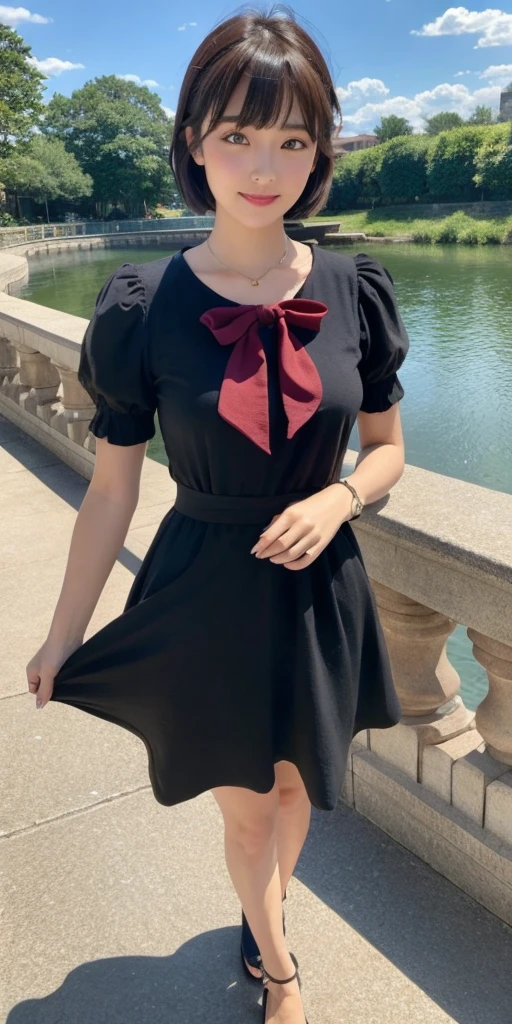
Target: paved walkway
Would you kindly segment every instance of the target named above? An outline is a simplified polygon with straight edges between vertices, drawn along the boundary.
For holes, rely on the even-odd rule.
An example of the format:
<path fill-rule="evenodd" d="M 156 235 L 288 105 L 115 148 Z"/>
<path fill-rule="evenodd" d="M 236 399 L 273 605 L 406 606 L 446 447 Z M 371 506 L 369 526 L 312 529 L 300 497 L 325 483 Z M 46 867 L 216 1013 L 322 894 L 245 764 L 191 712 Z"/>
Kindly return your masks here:
<path fill-rule="evenodd" d="M 238 961 L 238 904 L 224 865 L 220 815 L 210 793 L 172 809 L 156 804 L 148 785 L 144 745 L 129 733 L 63 705 L 50 705 L 38 713 L 26 687 L 25 665 L 44 639 L 61 585 L 73 523 L 88 483 L 0 417 L 0 675 L 3 790 L 0 857 L 4 882 L 0 1020 L 20 1024 L 259 1024 L 258 991 L 245 980 Z M 333 814 L 316 813 L 287 901 L 287 933 L 299 958 L 310 1024 L 512 1024 L 512 930 L 354 811 L 342 806 Z M 120 613 L 133 574 L 172 498 L 172 485 L 152 459 L 146 459 L 139 505 L 124 548 L 106 586 L 87 635 Z"/>

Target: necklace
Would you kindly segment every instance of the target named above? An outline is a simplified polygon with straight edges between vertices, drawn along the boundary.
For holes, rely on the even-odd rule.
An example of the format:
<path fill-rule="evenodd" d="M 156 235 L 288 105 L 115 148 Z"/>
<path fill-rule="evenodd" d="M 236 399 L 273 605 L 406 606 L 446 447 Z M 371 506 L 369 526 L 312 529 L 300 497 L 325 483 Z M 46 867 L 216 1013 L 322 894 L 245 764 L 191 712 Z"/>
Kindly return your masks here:
<path fill-rule="evenodd" d="M 239 274 L 249 280 L 253 286 L 258 286 L 262 278 L 275 266 L 282 264 L 287 255 L 288 249 L 288 240 L 286 237 L 286 245 L 285 250 L 280 260 L 261 275 L 259 279 L 254 279 L 231 267 L 230 267 L 222 261 L 216 255 L 211 248 L 208 236 L 206 240 L 209 250 L 214 258 L 223 266 L 230 270 Z"/>

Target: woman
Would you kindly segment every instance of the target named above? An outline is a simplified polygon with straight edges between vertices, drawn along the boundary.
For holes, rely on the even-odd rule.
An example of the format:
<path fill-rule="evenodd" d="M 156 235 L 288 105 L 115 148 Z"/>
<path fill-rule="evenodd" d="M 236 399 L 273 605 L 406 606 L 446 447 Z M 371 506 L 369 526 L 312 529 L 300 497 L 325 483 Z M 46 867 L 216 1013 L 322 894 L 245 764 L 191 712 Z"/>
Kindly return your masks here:
<path fill-rule="evenodd" d="M 240 14 L 219 25 L 201 44 L 185 72 L 169 159 L 187 206 L 199 213 L 215 210 L 215 226 L 206 242 L 143 265 L 124 264 L 103 286 L 82 344 L 79 379 L 98 407 L 89 429 L 98 438 L 94 473 L 76 521 L 64 581 L 47 640 L 26 669 L 30 688 L 43 706 L 53 698 L 130 729 L 145 742 L 152 789 L 158 801 L 169 806 L 211 789 L 224 817 L 226 862 L 243 908 L 242 955 L 247 974 L 264 983 L 263 1013 L 266 1024 L 304 1024 L 299 978 L 285 939 L 282 901 L 308 831 L 312 804 L 325 811 L 336 808 L 352 736 L 364 727 L 390 727 L 401 718 L 386 647 L 359 546 L 349 522 L 365 504 L 386 495 L 404 471 L 404 454 L 398 404 L 404 392 L 396 375 L 409 345 L 388 272 L 365 253 L 352 257 L 290 240 L 282 220 L 308 216 L 324 207 L 333 173 L 332 134 L 340 109 L 329 71 L 316 44 L 286 11 Z M 85 629 L 126 535 L 137 502 L 140 470 L 157 409 L 177 501 L 162 521 L 131 588 L 123 613 L 83 643 Z M 342 461 L 356 416 L 363 450 L 348 481 L 339 481 Z"/>

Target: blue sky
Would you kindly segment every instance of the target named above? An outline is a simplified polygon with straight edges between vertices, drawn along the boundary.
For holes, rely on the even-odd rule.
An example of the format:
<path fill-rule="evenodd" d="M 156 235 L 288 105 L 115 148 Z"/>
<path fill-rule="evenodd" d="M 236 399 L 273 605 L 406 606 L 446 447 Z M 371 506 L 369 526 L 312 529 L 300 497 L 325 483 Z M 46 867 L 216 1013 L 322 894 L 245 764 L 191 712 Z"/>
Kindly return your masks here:
<path fill-rule="evenodd" d="M 394 113 L 408 118 L 418 132 L 423 126 L 423 118 L 442 110 L 454 110 L 466 118 L 478 103 L 498 109 L 501 89 L 512 80 L 512 0 L 498 7 L 449 7 L 441 0 L 296 0 L 290 4 L 306 26 L 310 26 L 327 57 L 345 114 L 343 135 L 371 132 L 382 117 Z M 48 100 L 55 91 L 67 95 L 90 79 L 109 73 L 147 83 L 169 112 L 174 112 L 184 71 L 196 47 L 218 20 L 227 17 L 240 8 L 237 0 L 233 4 L 206 0 L 191 0 L 185 3 L 172 0 L 88 0 L 83 5 L 65 0 L 36 0 L 30 8 L 0 5 L 0 21 L 15 27 L 29 44 L 38 65 L 48 76 L 44 99 Z"/>

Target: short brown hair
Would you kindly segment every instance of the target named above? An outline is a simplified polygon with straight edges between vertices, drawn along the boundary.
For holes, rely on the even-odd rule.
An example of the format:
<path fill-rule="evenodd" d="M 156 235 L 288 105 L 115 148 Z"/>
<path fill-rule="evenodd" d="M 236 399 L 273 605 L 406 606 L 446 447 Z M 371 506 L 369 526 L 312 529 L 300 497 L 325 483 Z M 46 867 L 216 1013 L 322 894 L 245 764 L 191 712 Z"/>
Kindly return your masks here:
<path fill-rule="evenodd" d="M 316 164 L 300 197 L 286 215 L 287 220 L 309 216 L 324 206 L 330 189 L 333 171 L 332 137 L 336 128 L 336 115 L 341 120 L 341 109 L 326 61 L 313 39 L 297 22 L 293 11 L 285 5 L 279 5 L 266 13 L 259 10 L 232 16 L 214 28 L 197 49 L 187 69 L 180 92 L 169 156 L 169 162 L 179 189 L 189 208 L 199 215 L 215 209 L 215 201 L 207 182 L 204 167 L 194 161 L 186 142 L 185 127 L 192 126 L 195 147 L 214 129 L 242 75 L 249 74 L 249 85 L 236 130 L 250 124 L 258 129 L 275 125 L 286 98 L 287 102 L 286 119 L 289 115 L 295 94 L 300 105 L 308 133 L 317 144 Z M 200 128 L 211 107 L 211 117 L 206 132 L 200 138 Z"/>

